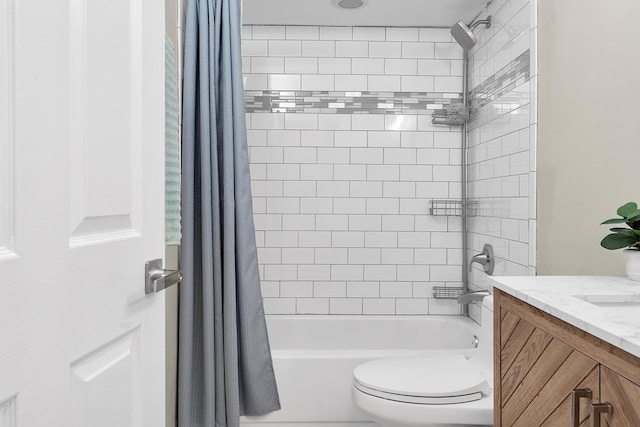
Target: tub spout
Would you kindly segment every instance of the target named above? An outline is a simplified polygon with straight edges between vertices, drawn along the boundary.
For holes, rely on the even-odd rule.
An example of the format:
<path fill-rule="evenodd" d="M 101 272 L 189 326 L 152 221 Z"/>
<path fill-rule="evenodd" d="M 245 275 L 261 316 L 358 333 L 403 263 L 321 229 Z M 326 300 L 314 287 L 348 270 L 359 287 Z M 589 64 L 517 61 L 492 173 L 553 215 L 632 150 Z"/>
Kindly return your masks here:
<path fill-rule="evenodd" d="M 458 303 L 462 304 L 462 305 L 471 303 L 475 301 L 480 301 L 484 298 L 490 295 L 490 292 L 486 290 L 479 291 L 469 292 L 458 297 Z"/>

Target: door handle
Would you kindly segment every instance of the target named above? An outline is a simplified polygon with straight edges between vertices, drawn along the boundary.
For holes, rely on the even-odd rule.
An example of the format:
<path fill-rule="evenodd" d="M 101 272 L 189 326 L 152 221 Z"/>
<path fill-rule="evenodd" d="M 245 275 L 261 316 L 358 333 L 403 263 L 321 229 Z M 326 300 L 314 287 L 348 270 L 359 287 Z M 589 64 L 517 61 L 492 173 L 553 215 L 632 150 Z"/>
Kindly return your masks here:
<path fill-rule="evenodd" d="M 590 427 L 601 427 L 601 415 L 605 413 L 612 415 L 613 411 L 613 406 L 609 403 L 603 403 L 601 404 L 591 404 L 590 409 Z"/>
<path fill-rule="evenodd" d="M 592 391 L 587 388 L 583 389 L 575 389 L 571 391 L 571 427 L 580 427 L 580 399 L 583 398 L 592 399 Z"/>
<path fill-rule="evenodd" d="M 163 270 L 163 263 L 162 259 L 155 259 L 145 262 L 145 294 L 149 294 L 161 291 L 180 282 L 182 278 L 182 273 L 178 270 Z"/>

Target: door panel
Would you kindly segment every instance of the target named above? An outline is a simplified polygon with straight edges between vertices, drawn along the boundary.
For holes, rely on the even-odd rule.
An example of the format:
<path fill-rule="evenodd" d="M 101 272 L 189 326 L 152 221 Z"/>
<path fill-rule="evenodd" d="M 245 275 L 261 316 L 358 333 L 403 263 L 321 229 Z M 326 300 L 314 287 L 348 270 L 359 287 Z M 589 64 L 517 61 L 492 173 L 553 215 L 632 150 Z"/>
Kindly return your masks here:
<path fill-rule="evenodd" d="M 71 247 L 136 236 L 139 225 L 141 189 L 141 81 L 141 31 L 140 0 L 130 1 L 90 2 L 86 0 L 72 0 L 70 14 L 75 23 L 72 27 L 70 36 L 71 88 L 71 184 Z"/>
<path fill-rule="evenodd" d="M 509 371 L 509 369 L 516 358 L 524 349 L 528 349 L 530 345 L 529 339 L 535 328 L 530 323 L 520 319 L 514 329 L 512 333 L 502 349 L 501 354 L 501 372 L 505 374 Z"/>
<path fill-rule="evenodd" d="M 573 350 L 564 343 L 519 317 L 515 321 L 513 312 L 501 317 L 501 322 L 507 320 L 509 325 L 501 325 L 501 331 L 511 330 L 510 334 L 502 346 L 501 365 L 502 380 L 500 389 L 501 425 L 527 427 L 568 425 L 570 417 L 570 391 L 576 388 L 585 388 L 598 389 L 598 363 L 577 351 Z M 581 417 L 583 421 L 587 418 L 589 402 L 582 400 Z"/>
<path fill-rule="evenodd" d="M 72 381 L 71 401 L 73 426 L 78 427 L 94 426 L 99 427 L 110 427 L 114 426 L 131 427 L 142 425 L 141 396 L 142 386 L 141 381 L 139 328 L 136 329 L 107 344 L 83 358 L 71 364 Z"/>
<path fill-rule="evenodd" d="M 569 394 L 556 409 L 543 423 L 542 426 L 547 427 L 565 427 L 571 425 L 571 397 Z M 597 396 L 599 385 L 599 368 L 596 366 L 582 382 L 575 387 L 583 389 L 586 388 L 590 389 Z M 590 402 L 586 399 L 581 399 L 580 406 L 580 425 L 586 427 L 589 422 L 589 408 Z"/>
<path fill-rule="evenodd" d="M 16 399 L 14 395 L 10 397 L 3 400 L 5 401 L 0 402 L 0 427 L 16 427 L 17 425 L 15 407 Z"/>
<path fill-rule="evenodd" d="M 640 423 L 640 386 L 632 382 L 603 366 L 601 369 L 601 402 L 607 402 L 612 404 L 613 408 L 612 416 L 602 415 L 602 422 L 604 426 L 619 427 L 637 427 Z"/>
<path fill-rule="evenodd" d="M 13 106 L 14 83 L 12 67 L 14 63 L 13 56 L 13 18 L 14 0 L 0 0 L 0 95 L 0 145 L 0 260 L 16 257 L 12 250 L 14 234 L 14 213 L 13 198 L 14 176 L 14 161 Z"/>
<path fill-rule="evenodd" d="M 21 426 L 111 426 L 156 427 L 164 425 L 164 294 L 144 295 L 144 262 L 164 256 L 164 10 L 155 0 L 88 1 L 0 0 L 0 251 L 0 427 L 13 426 L 18 418 Z"/>
<path fill-rule="evenodd" d="M 501 317 L 500 325 L 501 329 L 501 339 L 500 348 L 503 348 L 516 327 L 518 325 L 519 317 L 511 313 L 506 310 L 502 310 Z"/>
<path fill-rule="evenodd" d="M 533 365 L 547 348 L 551 341 L 551 337 L 540 330 L 536 329 L 532 333 L 520 352 L 518 354 L 510 368 L 503 372 L 501 391 L 501 398 L 504 403 L 509 399 L 517 387 L 528 373 Z M 549 351 L 554 353 L 559 350 L 565 359 L 568 354 L 568 349 L 564 348 L 555 349 L 555 344 Z"/>

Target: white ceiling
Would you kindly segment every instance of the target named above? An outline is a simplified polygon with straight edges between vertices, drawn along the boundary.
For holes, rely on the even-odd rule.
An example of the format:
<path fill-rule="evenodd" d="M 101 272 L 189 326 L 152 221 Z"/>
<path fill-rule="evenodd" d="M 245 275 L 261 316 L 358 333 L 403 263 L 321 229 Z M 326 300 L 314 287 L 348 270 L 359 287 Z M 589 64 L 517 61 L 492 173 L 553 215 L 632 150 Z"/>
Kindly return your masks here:
<path fill-rule="evenodd" d="M 337 6 L 338 0 L 243 0 L 244 5 L 243 18 L 244 24 L 265 25 L 312 25 L 357 26 L 407 26 L 430 27 L 450 27 L 461 19 L 468 24 L 479 13 L 489 0 L 364 0 L 364 5 L 357 9 L 343 9 Z"/>

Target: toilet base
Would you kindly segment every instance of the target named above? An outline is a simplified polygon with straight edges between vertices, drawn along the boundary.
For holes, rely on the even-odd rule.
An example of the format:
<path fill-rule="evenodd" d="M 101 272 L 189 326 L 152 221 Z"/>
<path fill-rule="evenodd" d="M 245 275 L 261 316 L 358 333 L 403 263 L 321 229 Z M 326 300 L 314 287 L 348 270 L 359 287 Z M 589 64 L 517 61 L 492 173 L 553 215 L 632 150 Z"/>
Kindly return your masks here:
<path fill-rule="evenodd" d="M 387 400 L 366 394 L 352 387 L 352 398 L 356 406 L 382 427 L 491 427 L 493 420 L 493 395 L 487 396 L 477 401 L 459 404 L 441 405 L 427 405 L 406 403 Z"/>
<path fill-rule="evenodd" d="M 425 424 L 424 427 L 493 427 L 493 425 L 481 425 L 459 424 Z M 382 427 L 407 427 L 403 425 L 393 424 L 376 424 Z"/>

